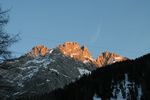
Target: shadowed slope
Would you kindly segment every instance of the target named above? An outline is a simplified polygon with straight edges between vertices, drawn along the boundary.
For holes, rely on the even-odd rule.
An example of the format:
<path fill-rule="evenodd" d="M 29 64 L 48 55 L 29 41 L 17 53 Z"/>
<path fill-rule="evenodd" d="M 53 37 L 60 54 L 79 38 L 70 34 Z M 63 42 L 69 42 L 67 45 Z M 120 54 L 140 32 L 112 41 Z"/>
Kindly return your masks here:
<path fill-rule="evenodd" d="M 100 68 L 92 72 L 92 74 L 88 76 L 84 76 L 79 80 L 64 87 L 66 88 L 62 89 L 58 89 L 52 92 L 45 94 L 38 95 L 30 97 L 23 98 L 17 99 L 20 100 L 41 100 L 39 99 L 46 100 L 93 100 L 97 98 L 104 100 L 112 99 L 113 100 L 150 100 L 150 95 L 149 97 L 150 91 L 150 78 L 149 80 L 150 72 L 150 54 L 149 54 L 134 60 L 128 60 L 121 62 L 120 62 Z"/>

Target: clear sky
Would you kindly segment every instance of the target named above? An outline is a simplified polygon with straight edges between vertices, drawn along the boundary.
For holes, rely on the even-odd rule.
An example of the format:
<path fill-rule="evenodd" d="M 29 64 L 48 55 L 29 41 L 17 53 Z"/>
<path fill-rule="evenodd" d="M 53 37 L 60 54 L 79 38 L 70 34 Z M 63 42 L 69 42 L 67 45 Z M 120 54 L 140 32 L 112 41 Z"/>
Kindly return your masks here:
<path fill-rule="evenodd" d="M 66 41 L 75 41 L 82 45 L 86 45 L 89 49 L 94 57 L 96 57 L 102 52 L 106 50 L 111 52 L 115 52 L 119 54 L 130 58 L 134 58 L 150 52 L 150 0 L 0 0 L 0 4 L 3 9 L 7 9 L 11 8 L 11 11 L 9 12 L 10 20 L 6 28 L 7 32 L 12 33 L 20 33 L 21 40 L 17 43 L 12 46 L 11 49 L 16 55 L 20 55 L 25 53 L 31 49 L 34 46 L 38 44 L 43 44 L 50 48 L 56 47 L 57 45 L 62 43 Z"/>

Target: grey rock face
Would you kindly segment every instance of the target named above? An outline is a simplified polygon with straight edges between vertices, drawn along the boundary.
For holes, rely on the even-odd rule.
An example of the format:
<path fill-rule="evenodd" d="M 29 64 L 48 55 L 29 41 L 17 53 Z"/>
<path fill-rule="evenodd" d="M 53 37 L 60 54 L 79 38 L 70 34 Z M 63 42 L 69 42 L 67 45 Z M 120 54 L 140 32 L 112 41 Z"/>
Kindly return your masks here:
<path fill-rule="evenodd" d="M 105 52 L 104 52 L 99 56 L 98 57 L 96 60 L 96 61 L 98 65 L 98 67 L 104 67 L 104 66 L 112 64 L 118 62 L 128 60 L 128 58 L 124 57 L 114 53 L 111 53 L 107 51 Z"/>
<path fill-rule="evenodd" d="M 61 88 L 67 84 L 68 84 L 73 81 L 74 81 L 80 77 L 84 74 L 89 73 L 93 70 L 97 68 L 96 67 L 94 64 L 90 63 L 86 63 L 86 64 L 79 61 L 77 61 L 71 58 L 64 55 L 56 48 L 57 49 L 53 49 L 49 50 L 49 52 L 43 56 L 43 55 L 34 56 L 27 54 L 16 59 L 10 60 L 11 61 L 6 61 L 0 64 L 0 97 L 20 96 L 23 95 L 31 95 L 43 93 L 51 91 L 57 88 Z"/>

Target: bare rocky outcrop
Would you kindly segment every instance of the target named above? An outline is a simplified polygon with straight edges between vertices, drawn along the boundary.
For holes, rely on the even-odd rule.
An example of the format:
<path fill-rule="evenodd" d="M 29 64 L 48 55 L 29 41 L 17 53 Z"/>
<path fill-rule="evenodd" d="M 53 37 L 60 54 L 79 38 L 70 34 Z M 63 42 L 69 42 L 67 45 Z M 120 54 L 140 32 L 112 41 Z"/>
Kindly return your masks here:
<path fill-rule="evenodd" d="M 49 49 L 43 45 L 39 45 L 34 47 L 33 47 L 31 51 L 31 52 L 28 53 L 29 55 L 35 57 L 40 55 L 41 56 L 45 56 L 49 51 Z"/>
<path fill-rule="evenodd" d="M 98 57 L 96 60 L 97 63 L 99 67 L 105 66 L 113 63 L 127 60 L 128 58 L 120 56 L 120 55 L 113 53 L 111 53 L 107 51 L 105 52 L 104 52 L 99 56 Z"/>
<path fill-rule="evenodd" d="M 57 47 L 61 52 L 63 54 L 66 56 L 70 57 L 78 61 L 80 61 L 84 63 L 92 63 L 96 65 L 97 67 L 101 67 L 117 62 L 123 61 L 128 59 L 128 58 L 121 56 L 115 53 L 112 53 L 108 51 L 101 53 L 100 57 L 99 55 L 97 59 L 94 59 L 86 46 L 81 46 L 80 48 L 80 45 L 76 42 L 65 42 L 65 43 L 60 45 Z M 32 49 L 27 55 L 34 57 L 41 56 L 45 56 L 49 51 L 50 53 L 50 48 L 49 50 L 46 46 L 42 45 L 39 45 L 32 48 Z"/>
<path fill-rule="evenodd" d="M 23 95 L 26 96 L 32 95 L 45 93 L 51 91 L 52 91 L 58 88 L 63 88 L 65 85 L 70 83 L 81 77 L 82 75 L 86 74 L 90 74 L 91 72 L 92 71 L 96 69 L 96 66 L 93 64 L 85 64 L 79 61 L 73 59 L 67 56 L 64 56 L 60 50 L 56 48 L 50 49 L 42 45 L 38 45 L 40 46 L 33 47 L 31 51 L 28 53 L 18 58 L 14 59 L 0 63 L 0 100 L 2 100 L 8 97 L 10 98 Z M 86 50 L 84 47 L 82 51 Z"/>
<path fill-rule="evenodd" d="M 63 44 L 58 46 L 58 49 L 65 55 L 75 59 L 76 60 L 78 60 L 84 62 L 93 62 L 94 60 L 89 51 L 88 52 L 88 48 L 85 46 L 80 47 L 78 43 L 76 42 L 66 42 Z"/>
<path fill-rule="evenodd" d="M 81 46 L 80 48 L 80 45 L 76 42 L 66 42 L 63 44 L 58 46 L 58 48 L 63 54 L 72 58 L 79 61 L 86 63 L 92 63 L 96 65 L 98 67 L 102 67 L 106 65 L 112 64 L 113 63 L 123 61 L 128 59 L 126 58 L 114 53 L 110 53 L 109 51 L 103 52 L 100 56 L 99 55 L 97 59 L 94 59 L 86 46 Z"/>
<path fill-rule="evenodd" d="M 115 53 L 112 53 L 108 51 L 101 53 L 101 55 L 96 59 L 94 59 L 88 49 L 85 45 L 81 46 L 76 42 L 65 42 L 65 43 L 58 46 L 57 49 L 59 49 L 61 53 L 76 60 L 76 61 L 80 61 L 84 63 L 90 63 L 95 64 L 98 68 L 101 67 L 117 62 L 123 61 L 128 59 L 128 58 L 121 56 Z M 40 45 L 33 47 L 31 51 L 28 53 L 26 54 L 33 57 L 41 56 L 45 57 L 44 56 L 49 53 L 51 49 L 49 49 L 45 46 L 43 45 Z"/>

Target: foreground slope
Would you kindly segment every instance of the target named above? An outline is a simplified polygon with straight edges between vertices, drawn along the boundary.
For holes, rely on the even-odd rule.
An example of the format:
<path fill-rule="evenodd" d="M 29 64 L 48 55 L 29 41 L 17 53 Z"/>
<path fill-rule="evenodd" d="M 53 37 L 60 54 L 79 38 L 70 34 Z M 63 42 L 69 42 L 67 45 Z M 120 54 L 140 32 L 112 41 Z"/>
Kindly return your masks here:
<path fill-rule="evenodd" d="M 67 86 L 66 85 L 64 89 L 58 89 L 52 92 L 44 94 L 23 98 L 19 98 L 18 100 L 150 100 L 150 95 L 149 97 L 150 91 L 150 78 L 149 80 L 150 72 L 150 54 L 148 54 L 140 58 L 133 60 L 129 60 L 122 62 L 120 62 L 100 68 L 92 72 L 91 75 L 85 76 L 84 76 L 79 80 L 74 83 L 72 83 Z"/>

